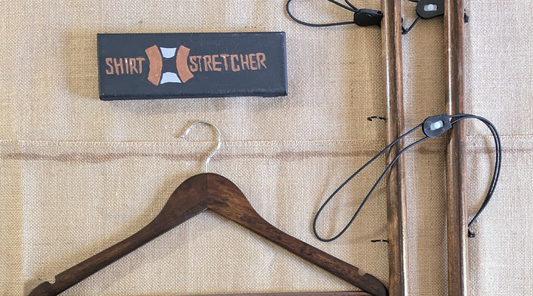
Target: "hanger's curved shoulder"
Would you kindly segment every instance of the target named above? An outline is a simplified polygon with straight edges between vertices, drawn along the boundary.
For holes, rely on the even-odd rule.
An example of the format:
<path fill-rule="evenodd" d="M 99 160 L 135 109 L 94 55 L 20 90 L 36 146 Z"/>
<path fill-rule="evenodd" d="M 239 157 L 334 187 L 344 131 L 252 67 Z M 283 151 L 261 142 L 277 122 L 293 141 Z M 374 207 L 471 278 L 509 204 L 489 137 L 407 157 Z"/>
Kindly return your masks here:
<path fill-rule="evenodd" d="M 179 185 L 171 195 L 161 211 L 150 224 L 156 224 L 170 229 L 178 225 L 204 211 L 208 208 L 209 201 L 207 197 L 207 174 L 200 174 L 189 178 Z"/>

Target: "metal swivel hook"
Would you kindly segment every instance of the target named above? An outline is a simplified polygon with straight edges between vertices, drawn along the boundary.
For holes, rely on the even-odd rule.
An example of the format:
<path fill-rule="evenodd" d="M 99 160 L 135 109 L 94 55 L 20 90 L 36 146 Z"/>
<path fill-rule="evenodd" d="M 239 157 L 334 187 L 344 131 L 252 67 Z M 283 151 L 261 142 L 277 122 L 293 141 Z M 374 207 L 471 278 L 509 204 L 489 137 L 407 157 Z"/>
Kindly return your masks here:
<path fill-rule="evenodd" d="M 206 173 L 209 172 L 209 163 L 212 157 L 220 150 L 222 143 L 222 136 L 220 130 L 214 125 L 208 122 L 202 121 L 196 121 L 190 125 L 180 137 L 184 139 L 190 132 L 193 126 L 194 126 L 198 124 L 204 124 L 214 128 L 216 130 L 217 136 L 217 145 L 215 148 L 207 158 L 205 161 L 205 169 Z"/>

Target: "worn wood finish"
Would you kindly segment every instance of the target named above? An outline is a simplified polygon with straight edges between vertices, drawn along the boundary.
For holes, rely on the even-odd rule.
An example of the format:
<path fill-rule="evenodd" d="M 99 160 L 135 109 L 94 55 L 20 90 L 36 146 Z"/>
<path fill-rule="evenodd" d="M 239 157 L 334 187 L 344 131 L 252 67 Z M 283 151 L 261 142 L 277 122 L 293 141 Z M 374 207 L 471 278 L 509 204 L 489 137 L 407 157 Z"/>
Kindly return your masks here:
<path fill-rule="evenodd" d="M 211 294 L 193 295 L 196 296 L 365 296 L 371 295 L 365 292 L 349 291 L 341 291 L 337 292 L 302 292 L 280 293 L 250 293 L 228 294 Z"/>
<path fill-rule="evenodd" d="M 447 158 L 447 179 L 446 183 L 447 195 L 447 243 L 448 265 L 448 295 L 467 295 L 467 213 L 466 186 L 466 148 L 465 144 L 466 136 L 464 126 L 461 122 L 454 125 L 453 131 L 448 139 Z M 463 0 L 445 0 L 445 29 L 447 72 L 447 113 L 454 114 L 464 113 L 464 96 L 465 88 L 464 65 L 464 5 Z"/>
<path fill-rule="evenodd" d="M 404 131 L 404 116 L 403 93 L 402 66 L 401 0 L 382 0 L 382 10 L 384 17 L 382 24 L 382 47 L 384 64 L 387 106 L 388 138 L 389 143 L 397 139 Z M 388 218 L 389 260 L 389 278 L 390 284 L 389 289 L 390 295 L 399 296 L 407 295 L 407 250 L 405 237 L 406 229 L 406 199 L 405 176 L 405 165 L 402 156 L 390 171 L 387 190 L 388 200 L 387 214 Z M 403 140 L 392 148 L 389 157 L 389 163 L 404 146 Z"/>
<path fill-rule="evenodd" d="M 200 213 L 206 210 L 210 210 L 258 234 L 306 260 L 373 295 L 380 296 L 388 295 L 387 289 L 380 281 L 370 274 L 360 275 L 358 268 L 313 247 L 277 229 L 259 216 L 239 189 L 230 181 L 222 176 L 210 173 L 206 173 L 191 177 L 179 186 L 171 196 L 162 210 L 155 219 L 137 233 L 56 276 L 55 283 L 43 282 L 28 295 L 32 296 L 43 295 L 56 295 L 62 292 L 153 239 Z"/>

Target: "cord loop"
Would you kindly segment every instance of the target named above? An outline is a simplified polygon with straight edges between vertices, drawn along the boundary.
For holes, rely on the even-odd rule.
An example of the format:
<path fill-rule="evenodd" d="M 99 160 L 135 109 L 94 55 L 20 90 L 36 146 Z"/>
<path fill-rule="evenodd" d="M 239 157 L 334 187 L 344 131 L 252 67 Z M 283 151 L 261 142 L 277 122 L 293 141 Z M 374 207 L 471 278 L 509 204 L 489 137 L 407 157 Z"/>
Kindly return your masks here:
<path fill-rule="evenodd" d="M 468 236 L 472 238 L 476 235 L 469 229 L 472 225 L 486 207 L 490 201 L 494 192 L 500 174 L 502 153 L 500 137 L 494 125 L 489 121 L 482 117 L 469 114 L 463 114 L 451 115 L 443 114 L 429 117 L 422 123 L 405 133 L 395 140 L 362 166 L 337 188 L 320 207 L 315 216 L 313 222 L 313 230 L 314 234 L 320 241 L 329 242 L 337 239 L 349 228 L 371 195 L 387 173 L 398 160 L 403 153 L 412 147 L 430 138 L 434 138 L 440 136 L 450 129 L 455 124 L 466 119 L 477 119 L 481 121 L 488 127 L 491 132 L 495 142 L 496 160 L 493 174 L 487 194 L 481 207 L 468 224 Z M 380 156 L 390 149 L 408 135 L 419 129 L 422 128 L 425 136 L 402 149 L 390 163 L 383 172 L 367 194 L 350 220 L 342 230 L 336 235 L 330 238 L 323 238 L 318 234 L 316 225 L 318 217 L 325 207 L 342 188 L 364 169 Z"/>
<path fill-rule="evenodd" d="M 375 25 L 380 26 L 383 15 L 381 11 L 370 9 L 359 9 L 352 4 L 349 0 L 345 0 L 347 6 L 334 0 L 326 0 L 336 5 L 349 11 L 354 13 L 354 20 L 352 21 L 341 22 L 331 23 L 325 23 L 321 24 L 309 23 L 296 18 L 290 10 L 290 4 L 292 0 L 288 0 L 286 4 L 286 10 L 289 16 L 295 21 L 300 24 L 312 27 L 325 27 L 334 26 L 355 24 L 359 26 L 373 26 Z"/>

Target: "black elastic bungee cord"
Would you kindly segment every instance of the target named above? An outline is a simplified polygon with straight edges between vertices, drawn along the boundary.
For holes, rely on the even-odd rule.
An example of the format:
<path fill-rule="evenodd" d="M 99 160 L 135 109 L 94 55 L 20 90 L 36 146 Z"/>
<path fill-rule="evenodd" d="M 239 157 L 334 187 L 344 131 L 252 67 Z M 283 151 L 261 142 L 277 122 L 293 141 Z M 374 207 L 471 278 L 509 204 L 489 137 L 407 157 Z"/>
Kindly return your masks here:
<path fill-rule="evenodd" d="M 378 10 L 368 9 L 359 9 L 350 2 L 349 0 L 345 0 L 347 6 L 334 0 L 326 0 L 332 3 L 349 11 L 354 13 L 354 20 L 350 21 L 331 23 L 325 23 L 319 24 L 306 22 L 299 19 L 294 16 L 290 10 L 290 4 L 292 0 L 288 0 L 286 4 L 286 10 L 289 16 L 296 22 L 300 24 L 312 27 L 325 27 L 356 24 L 360 26 L 371 26 L 375 25 L 380 26 L 383 16 L 382 12 Z M 403 17 L 402 20 L 402 35 L 408 34 L 411 30 L 421 18 L 419 15 L 412 24 L 406 29 L 403 25 Z M 408 0 L 408 1 L 417 3 L 419 1 Z"/>
<path fill-rule="evenodd" d="M 345 0 L 347 6 L 334 0 L 326 0 L 336 5 L 349 11 L 354 13 L 354 17 L 352 21 L 339 22 L 333 23 L 328 23 L 318 24 L 306 22 L 299 19 L 294 16 L 290 10 L 290 4 L 292 0 L 288 0 L 286 4 L 286 10 L 288 15 L 296 22 L 300 24 L 312 27 L 325 27 L 356 24 L 360 26 L 370 26 L 377 25 L 379 26 L 383 17 L 381 11 L 369 9 L 359 9 L 355 6 L 348 0 Z"/>
<path fill-rule="evenodd" d="M 468 225 L 468 236 L 471 238 L 475 237 L 475 233 L 473 233 L 470 229 L 474 221 L 478 218 L 481 213 L 486 207 L 490 201 L 495 190 L 495 188 L 499 178 L 501 167 L 502 151 L 501 144 L 501 140 L 499 135 L 495 127 L 491 122 L 486 119 L 482 117 L 469 114 L 459 114 L 452 117 L 455 118 L 459 118 L 451 122 L 452 125 L 456 123 L 465 119 L 472 118 L 477 119 L 483 122 L 490 130 L 495 141 L 496 159 L 494 169 L 494 173 L 486 196 L 484 201 L 482 205 L 478 211 L 471 220 Z"/>
<path fill-rule="evenodd" d="M 341 25 L 345 25 L 354 24 L 354 22 L 352 21 L 341 22 L 333 23 L 317 24 L 305 22 L 296 18 L 291 12 L 289 7 L 292 0 L 288 0 L 286 4 L 286 10 L 289 16 L 295 21 L 303 25 L 314 27 L 324 27 Z M 341 7 L 354 13 L 358 13 L 358 9 L 354 6 L 348 1 L 346 0 L 346 3 L 349 4 L 349 7 L 333 0 L 328 0 L 328 1 Z"/>
<path fill-rule="evenodd" d="M 403 17 L 402 20 L 402 25 L 401 27 L 402 31 L 402 35 L 405 35 L 411 31 L 416 24 L 421 18 L 420 16 L 418 17 L 417 17 L 413 23 L 407 28 L 406 29 L 403 25 Z"/>
<path fill-rule="evenodd" d="M 292 0 L 288 0 L 286 4 L 286 10 L 289 16 L 295 21 L 300 24 L 312 27 L 325 27 L 334 26 L 355 24 L 359 26 L 381 26 L 381 21 L 384 17 L 382 12 L 378 10 L 362 8 L 364 9 L 359 9 L 352 4 L 349 0 L 345 0 L 347 6 L 334 0 L 326 0 L 349 11 L 354 13 L 353 21 L 340 22 L 334 23 L 325 23 L 321 24 L 309 23 L 296 18 L 290 10 L 290 4 Z M 424 0 L 420 1 L 416 0 L 407 0 L 410 2 L 417 3 L 416 9 L 415 9 L 418 16 L 409 27 L 405 27 L 404 24 L 403 17 L 401 20 L 401 25 L 402 35 L 405 35 L 410 32 L 417 23 L 422 19 L 429 19 L 444 15 L 444 0 L 434 0 L 428 1 Z M 468 16 L 465 11 L 464 20 L 468 22 Z M 431 10 L 426 8 L 431 5 Z"/>
<path fill-rule="evenodd" d="M 355 219 L 373 191 L 384 176 L 396 161 L 398 158 L 409 146 L 405 148 L 399 152 L 397 157 L 391 162 L 384 172 L 375 183 L 374 185 L 367 195 L 363 200 L 361 204 L 351 219 L 341 232 L 331 238 L 327 239 L 322 238 L 318 233 L 316 227 L 318 217 L 322 211 L 325 207 L 340 190 L 351 180 L 365 168 L 375 160 L 403 138 L 410 134 L 422 126 L 422 124 L 420 124 L 403 135 L 398 138 L 377 154 L 354 173 L 335 190 L 330 196 L 322 205 L 315 216 L 313 223 L 313 230 L 316 237 L 321 241 L 325 242 L 329 242 L 334 240 L 340 237 L 349 227 Z"/>
<path fill-rule="evenodd" d="M 377 186 L 403 153 L 412 147 L 430 138 L 434 138 L 443 134 L 455 124 L 465 119 L 473 118 L 481 121 L 487 125 L 491 132 L 495 140 L 496 159 L 494 172 L 488 192 L 481 207 L 469 223 L 468 228 L 471 226 L 488 204 L 493 194 L 499 177 L 501 165 L 501 141 L 498 132 L 492 123 L 485 118 L 469 114 L 463 114 L 451 115 L 444 114 L 435 116 L 428 117 L 425 121 L 401 136 L 394 141 L 377 154 L 360 168 L 338 187 L 322 205 L 317 212 L 313 221 L 313 231 L 318 240 L 325 242 L 329 242 L 337 239 L 349 228 L 370 196 L 374 191 Z M 341 189 L 351 180 L 372 162 L 405 137 L 418 129 L 422 127 L 425 137 L 424 137 L 407 146 L 398 153 L 374 184 L 346 226 L 336 235 L 328 239 L 321 237 L 318 233 L 316 227 L 318 217 L 324 208 Z M 469 237 L 475 237 L 475 234 L 468 229 L 468 233 Z"/>

